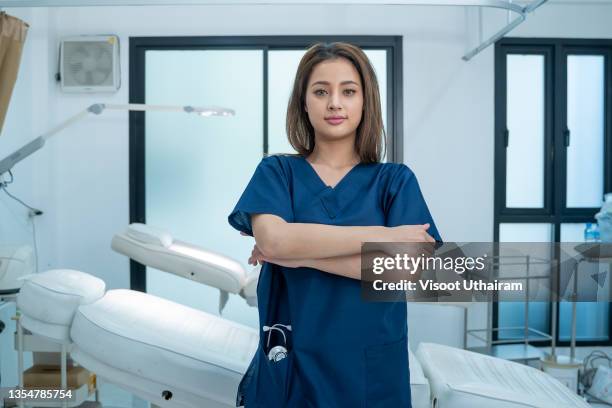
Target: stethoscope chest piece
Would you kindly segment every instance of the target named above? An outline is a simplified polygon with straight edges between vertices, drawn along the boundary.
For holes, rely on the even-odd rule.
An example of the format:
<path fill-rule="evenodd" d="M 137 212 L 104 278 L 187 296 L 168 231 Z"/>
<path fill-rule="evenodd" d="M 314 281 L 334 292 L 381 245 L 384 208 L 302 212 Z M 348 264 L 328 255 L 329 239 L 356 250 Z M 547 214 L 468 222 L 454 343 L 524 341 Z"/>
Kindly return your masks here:
<path fill-rule="evenodd" d="M 278 346 L 274 346 L 268 353 L 268 359 L 274 362 L 278 362 L 287 357 L 287 349 L 280 345 L 276 345 Z"/>
<path fill-rule="evenodd" d="M 276 345 L 269 349 L 268 356 L 269 360 L 274 362 L 278 362 L 287 357 L 288 351 L 286 347 L 282 345 Z M 270 342 L 270 335 L 273 330 L 275 330 L 281 333 L 283 337 L 283 342 L 287 345 L 287 339 L 285 334 L 283 330 L 279 326 L 289 331 L 292 331 L 291 325 L 286 325 L 277 323 L 271 326 L 263 326 L 263 331 L 268 333 L 267 343 L 267 347 L 269 348 Z"/>

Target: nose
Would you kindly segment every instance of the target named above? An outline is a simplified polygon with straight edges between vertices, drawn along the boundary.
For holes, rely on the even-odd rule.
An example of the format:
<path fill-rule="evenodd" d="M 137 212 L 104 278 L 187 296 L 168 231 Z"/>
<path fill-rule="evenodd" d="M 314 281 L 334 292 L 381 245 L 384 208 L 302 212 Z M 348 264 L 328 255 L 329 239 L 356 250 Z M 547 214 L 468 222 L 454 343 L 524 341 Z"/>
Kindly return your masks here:
<path fill-rule="evenodd" d="M 329 98 L 328 104 L 328 108 L 333 111 L 336 111 L 342 109 L 342 106 L 340 100 L 340 96 L 338 92 L 332 92 Z"/>

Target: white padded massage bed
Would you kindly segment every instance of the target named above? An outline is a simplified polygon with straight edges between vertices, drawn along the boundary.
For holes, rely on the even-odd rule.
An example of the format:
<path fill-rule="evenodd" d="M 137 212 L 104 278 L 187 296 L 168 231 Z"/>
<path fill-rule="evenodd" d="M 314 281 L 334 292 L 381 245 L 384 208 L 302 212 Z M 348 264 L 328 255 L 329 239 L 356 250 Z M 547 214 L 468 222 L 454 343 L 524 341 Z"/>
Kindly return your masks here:
<path fill-rule="evenodd" d="M 234 405 L 236 388 L 257 346 L 257 332 L 252 328 L 142 292 L 120 289 L 104 292 L 104 282 L 93 276 L 75 270 L 53 270 L 27 277 L 18 296 L 18 306 L 22 316 L 21 324 L 31 332 L 51 338 L 60 342 L 72 343 L 71 355 L 74 360 L 107 381 L 116 384 L 161 407 L 226 407 Z"/>
<path fill-rule="evenodd" d="M 148 294 L 124 289 L 105 291 L 104 281 L 82 272 L 69 270 L 53 270 L 27 277 L 18 298 L 22 325 L 33 333 L 71 344 L 71 355 L 74 360 L 107 381 L 118 385 L 160 407 L 199 407 L 210 408 L 234 406 L 237 387 L 257 347 L 258 337 L 256 329 Z M 475 354 L 448 347 L 441 358 L 434 345 L 421 344 L 416 357 L 409 351 L 413 408 L 429 408 L 434 401 L 439 408 L 489 407 L 494 408 L 547 407 L 551 405 L 537 405 L 545 397 L 536 390 L 512 397 L 502 388 L 488 385 L 486 378 L 466 374 L 478 369 L 467 356 Z M 240 264 L 228 258 L 208 252 L 198 252 L 201 248 L 172 240 L 170 234 L 141 225 L 133 225 L 113 239 L 113 248 L 145 264 L 217 287 L 223 291 L 239 294 L 253 302 L 256 274 L 247 275 Z M 508 384 L 517 379 L 495 371 L 495 367 L 522 366 L 492 358 L 490 368 Z M 572 393 L 542 372 L 541 383 L 550 385 L 544 390 L 556 390 L 564 396 Z M 463 391 L 462 379 L 472 379 L 472 392 Z M 462 376 L 449 376 L 448 372 L 460 371 Z M 474 391 L 480 385 L 485 391 L 480 394 Z M 579 405 L 554 405 L 560 407 L 583 407 Z M 497 394 L 506 398 L 501 406 Z M 176 251 L 177 245 L 182 248 L 181 252 Z"/>

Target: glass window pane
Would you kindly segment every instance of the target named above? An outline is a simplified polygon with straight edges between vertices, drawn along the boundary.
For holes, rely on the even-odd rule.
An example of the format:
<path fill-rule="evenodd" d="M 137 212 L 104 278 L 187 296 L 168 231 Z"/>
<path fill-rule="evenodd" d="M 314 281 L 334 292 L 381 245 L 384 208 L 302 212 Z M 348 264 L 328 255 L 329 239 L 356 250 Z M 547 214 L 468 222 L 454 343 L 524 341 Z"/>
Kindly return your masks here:
<path fill-rule="evenodd" d="M 295 153 L 295 151 L 289 143 L 286 134 L 286 116 L 288 103 L 297 69 L 300 60 L 304 54 L 306 50 L 285 50 L 281 51 L 268 51 L 268 151 L 270 154 L 283 153 Z"/>
<path fill-rule="evenodd" d="M 608 340 L 609 326 L 609 302 L 578 302 L 576 305 L 576 340 Z M 569 341 L 571 337 L 572 309 L 572 303 L 564 301 L 559 304 L 559 337 L 561 341 Z"/>
<path fill-rule="evenodd" d="M 306 50 L 270 50 L 268 54 L 268 99 L 269 103 L 268 110 L 268 150 L 269 154 L 282 153 L 296 153 L 287 140 L 286 131 L 286 117 L 287 107 L 298 65 Z M 364 49 L 374 68 L 379 84 L 383 121 L 386 130 L 387 118 L 387 77 L 386 50 L 372 50 Z"/>
<path fill-rule="evenodd" d="M 517 302 L 499 302 L 499 307 L 498 324 L 500 328 L 499 333 L 499 339 L 508 340 L 513 339 L 524 338 L 525 303 Z M 529 323 L 529 327 L 533 329 L 541 331 L 545 333 L 550 333 L 549 321 L 550 309 L 550 303 L 546 302 L 528 302 Z M 540 335 L 530 332 L 529 334 L 534 340 L 538 340 L 542 339 Z M 511 329 L 501 330 L 502 327 L 510 328 L 511 327 L 520 327 L 520 329 Z"/>
<path fill-rule="evenodd" d="M 561 225 L 561 242 L 584 242 L 584 231 L 586 227 L 586 223 L 566 223 Z"/>
<path fill-rule="evenodd" d="M 499 227 L 499 242 L 551 242 L 553 229 L 552 224 L 538 223 L 501 223 Z M 498 324 L 500 328 L 505 327 L 509 327 L 524 326 L 525 318 L 525 304 L 518 302 L 499 302 Z M 546 333 L 550 332 L 549 322 L 550 308 L 550 304 L 546 302 L 529 302 L 529 327 Z M 523 338 L 525 334 L 520 330 L 499 330 L 499 339 L 510 339 Z"/>
<path fill-rule="evenodd" d="M 500 223 L 499 228 L 499 242 L 551 242 L 553 237 L 553 229 L 552 224 L 542 223 Z"/>
<path fill-rule="evenodd" d="M 569 55 L 567 59 L 567 123 L 570 134 L 570 145 L 567 149 L 567 207 L 600 207 L 603 198 L 604 122 L 604 57 L 600 55 Z"/>
<path fill-rule="evenodd" d="M 506 151 L 506 207 L 511 208 L 542 208 L 544 204 L 544 73 L 544 55 L 507 55 L 507 128 L 509 132 L 509 144 Z"/>
<path fill-rule="evenodd" d="M 578 302 L 576 305 L 576 336 L 577 340 L 607 340 L 608 338 L 610 320 L 609 311 L 609 302 Z M 571 335 L 572 313 L 572 303 L 567 301 L 562 301 L 559 305 L 559 337 L 561 341 L 569 341 Z M 584 235 L 585 223 L 568 223 L 566 224 L 561 224 L 561 242 L 584 242 Z M 580 268 L 580 276 L 593 275 L 602 272 L 607 272 L 609 275 L 609 265 L 605 264 L 581 263 Z"/>
<path fill-rule="evenodd" d="M 169 230 L 176 239 L 193 243 L 234 258 L 250 270 L 247 263 L 254 241 L 243 237 L 227 224 L 227 218 L 253 173 L 263 154 L 263 52 L 259 50 L 204 50 L 158 51 L 146 52 L 146 71 L 145 88 L 146 102 L 152 104 L 188 105 L 199 106 L 216 105 L 235 109 L 235 117 L 205 117 L 181 113 L 147 112 L 146 117 L 146 215 L 148 224 Z M 147 292 L 212 313 L 218 313 L 219 290 L 149 268 L 147 272 Z M 250 325 L 257 326 L 257 310 L 248 306 L 241 298 L 231 295 L 223 316 Z"/>

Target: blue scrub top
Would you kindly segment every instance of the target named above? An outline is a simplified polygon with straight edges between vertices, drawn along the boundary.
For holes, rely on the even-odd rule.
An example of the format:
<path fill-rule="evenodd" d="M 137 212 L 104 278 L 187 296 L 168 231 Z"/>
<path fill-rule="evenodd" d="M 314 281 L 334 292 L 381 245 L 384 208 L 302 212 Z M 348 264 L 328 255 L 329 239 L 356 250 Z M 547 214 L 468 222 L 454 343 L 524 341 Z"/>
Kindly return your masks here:
<path fill-rule="evenodd" d="M 378 407 L 411 408 L 411 400 L 407 344 L 407 310 L 405 302 L 367 302 L 361 299 L 361 281 L 309 268 L 290 268 L 264 263 L 261 269 L 257 290 L 260 328 L 259 347 L 238 389 L 237 406 L 270 408 L 279 407 Z M 275 155 L 263 159 L 228 219 L 233 227 L 252 236 L 251 214 L 275 214 L 290 223 L 313 223 L 344 226 L 396 226 L 431 223 L 428 233 L 438 241 L 442 241 L 427 207 L 414 174 L 405 164 L 385 163 L 359 164 L 352 168 L 333 189 L 325 184 L 308 161 L 297 155 Z M 288 356 L 277 363 L 267 359 L 267 332 L 263 332 L 262 326 L 276 323 L 291 324 L 292 331 L 286 331 Z M 283 345 L 283 339 L 274 330 L 270 342 Z"/>

